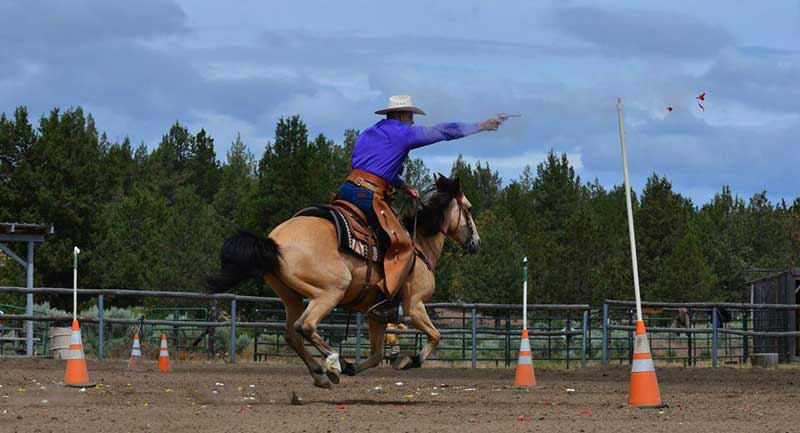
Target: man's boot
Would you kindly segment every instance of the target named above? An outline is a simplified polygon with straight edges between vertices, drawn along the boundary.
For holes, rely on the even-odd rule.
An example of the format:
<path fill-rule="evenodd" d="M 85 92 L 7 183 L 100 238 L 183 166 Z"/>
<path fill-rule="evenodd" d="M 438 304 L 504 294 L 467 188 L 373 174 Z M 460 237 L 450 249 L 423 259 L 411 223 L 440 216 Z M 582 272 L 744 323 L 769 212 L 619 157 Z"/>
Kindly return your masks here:
<path fill-rule="evenodd" d="M 377 289 L 377 302 L 367 310 L 367 315 L 382 323 L 396 323 L 398 318 L 398 304 L 395 299 L 395 297 L 387 297 L 385 293 L 385 280 L 383 279 L 376 283 Z"/>
<path fill-rule="evenodd" d="M 396 323 L 398 319 L 398 306 L 393 298 L 384 298 L 383 300 L 379 301 L 367 310 L 367 315 L 372 318 L 382 323 Z"/>

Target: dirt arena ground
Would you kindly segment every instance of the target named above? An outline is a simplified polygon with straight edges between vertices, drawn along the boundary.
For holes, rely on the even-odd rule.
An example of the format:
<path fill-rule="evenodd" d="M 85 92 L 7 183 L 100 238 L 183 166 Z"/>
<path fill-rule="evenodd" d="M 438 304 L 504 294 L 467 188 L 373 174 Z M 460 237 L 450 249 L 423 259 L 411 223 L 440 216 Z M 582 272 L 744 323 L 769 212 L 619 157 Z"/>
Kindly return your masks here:
<path fill-rule="evenodd" d="M 231 366 L 219 363 L 173 363 L 173 373 L 158 373 L 152 361 L 144 371 L 125 373 L 125 362 L 90 363 L 90 378 L 102 385 L 85 391 L 62 387 L 64 361 L 42 360 L 0 359 L 0 432 L 335 432 L 502 432 L 525 431 L 558 432 L 800 432 L 800 370 L 792 367 L 769 371 L 730 368 L 710 369 L 657 368 L 663 399 L 672 406 L 664 410 L 645 410 L 626 407 L 628 370 L 591 368 L 568 371 L 537 369 L 538 389 L 513 389 L 513 370 L 428 368 L 396 373 L 385 365 L 355 378 L 346 377 L 332 392 L 313 387 L 304 367 L 245 363 Z M 302 405 L 291 405 L 290 396 L 293 391 L 302 399 Z"/>

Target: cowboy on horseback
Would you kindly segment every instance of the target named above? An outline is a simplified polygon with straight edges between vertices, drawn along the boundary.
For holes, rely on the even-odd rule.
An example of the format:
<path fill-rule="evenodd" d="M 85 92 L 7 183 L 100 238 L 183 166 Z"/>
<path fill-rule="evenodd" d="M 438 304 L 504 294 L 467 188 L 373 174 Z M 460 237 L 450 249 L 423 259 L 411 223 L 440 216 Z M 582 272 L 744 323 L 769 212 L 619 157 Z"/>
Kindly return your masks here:
<path fill-rule="evenodd" d="M 414 257 L 411 237 L 397 217 L 391 207 L 392 196 L 397 189 L 416 199 L 420 197 L 419 192 L 400 178 L 406 158 L 411 150 L 442 141 L 458 139 L 482 131 L 495 131 L 503 122 L 503 118 L 490 118 L 478 123 L 442 123 L 431 127 L 415 126 L 413 118 L 414 114 L 426 115 L 424 111 L 413 104 L 410 95 L 390 96 L 388 107 L 374 112 L 387 117 L 364 131 L 357 137 L 352 155 L 352 170 L 338 191 L 337 198 L 351 202 L 365 214 L 369 224 L 379 235 L 384 249 L 384 279 L 377 283 L 379 291 L 378 301 L 368 311 L 369 315 L 381 321 L 396 321 L 397 304 L 396 297 L 413 266 Z"/>
<path fill-rule="evenodd" d="M 372 263 L 381 259 L 379 254 L 372 255 L 375 235 L 358 231 L 369 238 L 366 250 L 353 248 L 365 239 L 348 238 L 357 231 L 342 219 L 342 212 L 325 205 L 302 211 L 272 229 L 267 236 L 241 231 L 227 238 L 222 247 L 220 273 L 208 277 L 208 288 L 215 293 L 232 290 L 245 280 L 266 281 L 285 306 L 285 339 L 306 365 L 317 387 L 328 388 L 339 383 L 341 374 L 353 376 L 381 364 L 384 358 L 384 339 L 388 320 L 396 310 L 394 299 L 402 292 L 403 314 L 408 316 L 409 325 L 425 334 L 428 342 L 414 354 L 398 355 L 391 366 L 398 370 L 421 367 L 441 341 L 441 335 L 428 314 L 424 303 L 432 298 L 435 288 L 435 267 L 442 255 L 446 239 L 452 240 L 472 254 L 478 251 L 480 239 L 471 210 L 473 205 L 465 195 L 458 179 L 450 179 L 442 175 L 436 177 L 435 188 L 423 197 L 418 205 L 420 224 L 415 232 L 419 255 L 412 250 L 410 237 L 389 206 L 392 192 L 398 188 L 415 197 L 419 193 L 398 177 L 408 153 L 412 149 L 440 141 L 459 138 L 484 130 L 495 130 L 505 120 L 502 115 L 476 124 L 446 123 L 427 128 L 413 126 L 413 114 L 423 114 L 407 97 L 391 97 L 389 108 L 376 112 L 388 117 L 364 131 L 357 139 L 352 159 L 353 170 L 339 192 L 340 200 L 346 198 L 353 203 L 351 215 L 363 213 L 352 225 L 358 225 L 358 220 L 367 220 L 383 234 L 389 247 L 383 254 L 384 279 L 375 290 L 370 270 Z M 356 363 L 347 362 L 320 334 L 318 325 L 338 306 L 361 312 L 369 311 L 370 356 Z M 323 355 L 319 362 L 304 343 L 309 343 Z"/>

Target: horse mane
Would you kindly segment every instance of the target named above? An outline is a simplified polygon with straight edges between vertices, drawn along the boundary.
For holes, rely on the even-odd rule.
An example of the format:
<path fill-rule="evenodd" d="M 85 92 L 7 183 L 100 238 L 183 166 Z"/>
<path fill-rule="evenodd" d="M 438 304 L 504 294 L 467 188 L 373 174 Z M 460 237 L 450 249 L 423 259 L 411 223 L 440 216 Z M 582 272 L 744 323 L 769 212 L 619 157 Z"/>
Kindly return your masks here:
<path fill-rule="evenodd" d="M 430 196 L 422 202 L 422 207 L 417 210 L 417 231 L 424 236 L 433 236 L 441 230 L 444 223 L 445 215 L 450 203 L 461 192 L 459 180 L 452 180 L 440 175 L 436 181 L 436 188 Z M 413 234 L 414 226 L 414 213 L 413 212 L 404 216 L 403 222 L 408 231 Z"/>

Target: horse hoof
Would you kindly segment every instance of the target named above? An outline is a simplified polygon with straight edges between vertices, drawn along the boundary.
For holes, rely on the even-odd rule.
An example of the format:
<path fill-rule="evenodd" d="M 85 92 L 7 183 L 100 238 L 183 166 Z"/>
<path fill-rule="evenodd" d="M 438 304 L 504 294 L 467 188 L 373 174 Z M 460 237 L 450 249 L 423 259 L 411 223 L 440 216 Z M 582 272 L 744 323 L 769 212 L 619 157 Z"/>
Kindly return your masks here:
<path fill-rule="evenodd" d="M 354 364 L 345 361 L 344 364 L 344 368 L 342 372 L 346 375 L 351 376 L 355 376 L 356 374 L 356 370 Z"/>
<path fill-rule="evenodd" d="M 314 382 L 314 386 L 324 389 L 332 390 L 332 384 L 327 378 L 323 379 L 319 379 L 315 377 Z"/>
<path fill-rule="evenodd" d="M 401 358 L 398 358 L 392 365 L 392 367 L 396 370 L 407 370 L 411 368 L 412 368 L 413 362 L 412 358 L 409 356 L 405 356 Z"/>
<path fill-rule="evenodd" d="M 330 370 L 325 373 L 330 382 L 330 383 L 337 384 L 337 386 L 340 382 L 340 377 L 338 373 Z"/>

